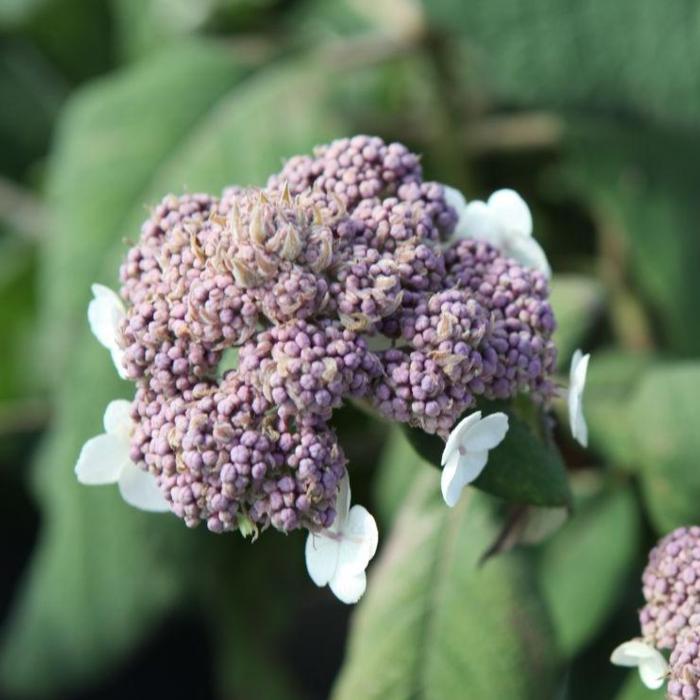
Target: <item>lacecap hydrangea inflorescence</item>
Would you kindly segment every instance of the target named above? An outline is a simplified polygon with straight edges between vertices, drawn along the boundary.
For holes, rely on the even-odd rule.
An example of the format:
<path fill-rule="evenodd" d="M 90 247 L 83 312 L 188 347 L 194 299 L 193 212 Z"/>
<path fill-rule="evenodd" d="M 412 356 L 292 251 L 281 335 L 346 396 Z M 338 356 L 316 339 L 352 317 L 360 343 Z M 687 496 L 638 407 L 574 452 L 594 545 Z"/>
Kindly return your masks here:
<path fill-rule="evenodd" d="M 386 418 L 447 438 L 464 412 L 474 407 L 478 398 L 509 399 L 523 392 L 546 407 L 557 392 L 553 378 L 556 361 L 546 259 L 531 234 L 532 224 L 528 207 L 512 190 L 496 192 L 488 202 L 467 203 L 454 189 L 424 180 L 419 157 L 401 144 L 358 135 L 315 148 L 312 154 L 294 156 L 261 188 L 230 186 L 218 197 L 207 194 L 167 195 L 152 211 L 121 267 L 119 297 L 97 284 L 88 316 L 99 340 L 110 349 L 121 374 L 135 384 L 128 452 L 130 461 L 156 483 L 163 502 L 152 501 L 151 510 L 169 509 L 191 527 L 203 522 L 212 532 L 308 529 L 313 542 L 342 539 L 338 511 L 352 514 L 344 453 L 329 422 L 335 410 L 349 400 L 365 401 Z M 473 422 L 458 435 L 485 464 L 487 451 L 503 438 L 508 423 L 499 422 L 498 437 L 483 437 L 492 421 Z M 376 546 L 376 524 L 367 512 L 367 543 L 361 556 L 363 571 Z M 237 349 L 238 366 L 217 377 L 223 353 Z M 337 585 L 351 600 L 361 587 L 356 580 L 351 586 Z M 90 469 L 81 453 L 79 476 Z M 463 442 L 450 443 L 464 457 Z"/>
<path fill-rule="evenodd" d="M 692 700 L 700 697 L 700 526 L 679 527 L 661 539 L 651 551 L 642 578 L 642 591 L 645 603 L 639 612 L 641 634 L 639 638 L 623 643 L 613 652 L 612 662 L 620 665 L 637 666 L 643 681 L 649 688 L 659 688 L 666 684 L 666 697 L 670 700 Z M 670 651 L 668 661 L 662 652 Z"/>

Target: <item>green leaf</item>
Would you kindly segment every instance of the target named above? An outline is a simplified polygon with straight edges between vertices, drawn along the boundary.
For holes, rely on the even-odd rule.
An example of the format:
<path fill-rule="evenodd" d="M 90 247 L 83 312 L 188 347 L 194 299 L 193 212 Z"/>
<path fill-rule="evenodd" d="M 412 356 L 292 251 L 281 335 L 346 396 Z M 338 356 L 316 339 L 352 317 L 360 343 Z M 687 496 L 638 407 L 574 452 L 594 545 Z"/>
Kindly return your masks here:
<path fill-rule="evenodd" d="M 700 434 L 697 424 L 700 389 L 700 363 L 687 362 L 652 369 L 644 377 L 632 401 L 630 419 L 633 426 L 643 491 L 651 519 L 659 532 L 664 533 L 679 526 L 695 523 L 700 520 L 700 472 L 696 458 L 700 452 Z"/>
<path fill-rule="evenodd" d="M 697 243 L 696 224 L 700 215 L 700 203 L 694 183 L 700 178 L 700 147 L 694 133 L 668 129 L 616 127 L 593 122 L 578 125 L 570 133 L 567 149 L 565 175 L 575 190 L 587 199 L 598 219 L 602 231 L 621 251 L 620 265 L 628 270 L 636 297 L 651 313 L 652 327 L 656 330 L 660 344 L 678 354 L 694 358 L 700 352 L 700 324 L 689 322 L 696 315 L 696 301 L 700 296 L 700 247 Z"/>
<path fill-rule="evenodd" d="M 483 496 L 473 491 L 451 510 L 441 502 L 438 474 L 425 470 L 417 479 L 376 562 L 370 572 L 367 593 L 354 612 L 346 660 L 332 696 L 335 700 L 429 698 L 511 698 L 539 700 L 552 697 L 555 662 L 546 614 L 532 587 L 529 569 L 516 552 L 500 556 L 479 567 L 478 559 L 497 533 Z"/>
<path fill-rule="evenodd" d="M 700 67 L 700 7 L 692 0 L 679 0 L 673 3 L 660 3 L 655 0 L 586 0 L 501 0 L 497 3 L 481 0 L 466 2 L 459 0 L 424 0 L 423 5 L 433 24 L 464 39 L 468 58 L 460 63 L 468 67 L 470 80 L 479 79 L 490 93 L 511 103 L 605 111 L 611 113 L 633 113 L 674 124 L 695 126 L 700 115 L 700 93 L 694 89 L 696 72 Z M 683 37 L 670 43 L 667 37 Z"/>
<path fill-rule="evenodd" d="M 653 700 L 659 697 L 659 691 L 647 688 L 642 682 L 636 669 L 630 669 L 627 673 L 628 679 L 619 693 L 615 696 L 615 700 Z"/>
<path fill-rule="evenodd" d="M 169 44 L 181 40 L 189 34 L 201 29 L 214 12 L 218 0 L 200 0 L 194 3 L 187 0 L 111 0 L 115 19 L 117 37 L 120 53 L 128 60 L 143 56 L 149 53 L 160 50 Z"/>
<path fill-rule="evenodd" d="M 603 308 L 604 300 L 604 289 L 598 280 L 582 275 L 562 274 L 553 276 L 551 284 L 550 301 L 552 305 L 557 323 L 557 328 L 553 338 L 558 351 L 558 363 L 561 368 L 568 369 L 572 354 L 580 346 L 595 323 Z"/>
<path fill-rule="evenodd" d="M 640 546 L 639 517 L 634 496 L 629 489 L 615 488 L 583 503 L 558 533 L 544 545 L 538 571 L 541 588 L 549 605 L 559 646 L 564 655 L 571 658 L 588 643 L 605 623 L 609 614 L 625 593 L 625 583 L 636 558 Z"/>
<path fill-rule="evenodd" d="M 12 694 L 53 694 L 67 686 L 97 679 L 111 661 L 131 651 L 134 643 L 148 631 L 174 603 L 180 591 L 180 579 L 172 553 L 186 544 L 190 535 L 173 516 L 146 514 L 131 508 L 121 500 L 116 487 L 83 487 L 76 481 L 72 471 L 81 442 L 90 435 L 101 432 L 101 412 L 107 402 L 124 391 L 118 380 L 103 372 L 103 353 L 95 353 L 85 337 L 86 352 L 80 352 L 58 406 L 57 421 L 49 438 L 42 446 L 32 477 L 42 509 L 42 528 L 37 546 L 5 630 L 0 659 L 0 674 L 3 690 Z"/>
<path fill-rule="evenodd" d="M 36 253 L 34 245 L 11 236 L 2 236 L 0 240 L 0 326 L 3 330 L 4 339 L 0 346 L 0 401 L 4 402 L 38 393 L 40 383 L 38 377 L 39 373 L 31 358 L 27 356 L 26 348 L 32 343 L 36 331 L 35 294 Z"/>
<path fill-rule="evenodd" d="M 628 467 L 635 463 L 637 446 L 629 407 L 640 381 L 653 362 L 649 355 L 626 353 L 615 351 L 593 352 L 590 363 L 584 396 L 584 410 L 589 430 L 590 445 L 595 450 L 601 453 L 617 466 Z"/>
<path fill-rule="evenodd" d="M 117 378 L 108 353 L 89 335 L 85 316 L 91 282 L 101 279 L 114 287 L 119 259 L 125 253 L 124 236 L 135 239 L 146 213 L 144 204 L 157 202 L 167 191 L 182 192 L 182 186 L 216 192 L 228 183 L 259 183 L 280 166 L 281 159 L 329 137 L 337 124 L 324 100 L 325 70 L 290 61 L 254 74 L 238 65 L 232 49 L 206 43 L 187 43 L 80 91 L 63 115 L 51 164 L 49 190 L 55 216 L 54 227 L 43 251 L 43 315 L 50 323 L 44 342 L 57 389 L 54 411 L 57 418 L 35 468 L 35 489 L 44 517 L 40 541 L 6 632 L 0 665 L 0 676 L 6 687 L 21 693 L 57 692 L 94 678 L 126 655 L 174 604 L 192 567 L 188 548 L 193 536 L 176 517 L 145 515 L 126 506 L 113 488 L 79 487 L 72 472 L 82 442 L 99 431 L 101 414 L 108 401 L 134 390 Z"/>
<path fill-rule="evenodd" d="M 395 426 L 390 433 L 381 455 L 373 485 L 374 501 L 378 516 L 382 523 L 386 525 L 392 523 L 396 514 L 411 488 L 413 482 L 421 469 L 430 469 L 430 465 L 425 464 L 421 456 L 413 447 L 402 430 Z"/>
<path fill-rule="evenodd" d="M 490 452 L 487 466 L 481 474 L 471 485 L 481 490 L 509 501 L 542 506 L 569 506 L 571 498 L 565 466 L 555 446 L 546 446 L 532 431 L 525 422 L 513 414 L 509 414 L 509 429 L 503 442 Z M 430 435 L 417 428 L 404 427 L 405 433 L 416 451 L 427 461 L 436 467 L 440 465 L 444 442 L 435 435 Z"/>

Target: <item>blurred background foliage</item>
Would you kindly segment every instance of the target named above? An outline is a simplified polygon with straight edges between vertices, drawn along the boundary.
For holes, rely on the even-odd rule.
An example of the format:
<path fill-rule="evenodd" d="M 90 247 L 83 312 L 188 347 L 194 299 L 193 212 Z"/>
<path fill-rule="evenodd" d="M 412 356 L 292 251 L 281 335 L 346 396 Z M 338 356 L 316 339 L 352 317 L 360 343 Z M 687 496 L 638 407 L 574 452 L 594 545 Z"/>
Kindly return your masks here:
<path fill-rule="evenodd" d="M 0 692 L 3 696 L 99 698 L 158 695 L 195 698 L 476 698 L 640 700 L 651 696 L 633 676 L 608 665 L 610 649 L 635 633 L 644 555 L 658 536 L 681 524 L 700 521 L 699 418 L 700 180 L 700 6 L 693 0 L 470 0 L 1 0 L 0 7 L 0 450 L 4 568 L 1 603 Z M 402 141 L 422 154 L 426 174 L 480 198 L 499 186 L 514 186 L 533 206 L 537 231 L 556 272 L 553 282 L 562 372 L 577 345 L 593 352 L 586 401 L 592 449 L 577 450 L 564 428 L 556 434 L 569 468 L 576 505 L 574 517 L 546 541 L 476 564 L 497 535 L 507 513 L 486 496 L 473 496 L 449 512 L 437 499 L 436 472 L 424 466 L 402 436 L 351 408 L 340 413 L 336 426 L 349 457 L 357 499 L 379 515 L 382 542 L 365 599 L 352 611 L 309 582 L 303 563 L 303 535 L 267 535 L 253 546 L 239 538 L 187 530 L 173 518 L 145 515 L 125 506 L 114 489 L 79 488 L 71 472 L 82 441 L 98 431 L 104 405 L 127 390 L 87 328 L 85 313 L 91 281 L 116 285 L 116 265 L 147 211 L 165 192 L 216 191 L 228 183 L 259 184 L 287 157 L 328 139 L 363 132 Z"/>

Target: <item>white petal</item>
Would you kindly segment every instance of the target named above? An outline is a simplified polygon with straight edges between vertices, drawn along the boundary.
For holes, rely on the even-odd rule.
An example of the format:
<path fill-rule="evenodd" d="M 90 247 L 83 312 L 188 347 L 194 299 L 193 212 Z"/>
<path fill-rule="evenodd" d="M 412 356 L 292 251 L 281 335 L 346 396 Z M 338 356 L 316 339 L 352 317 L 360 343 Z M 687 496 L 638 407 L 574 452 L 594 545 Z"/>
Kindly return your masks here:
<path fill-rule="evenodd" d="M 351 508 L 341 536 L 337 570 L 336 575 L 343 575 L 351 573 L 356 574 L 365 570 L 369 562 L 376 552 L 378 541 L 378 531 L 375 519 L 363 506 L 356 505 Z"/>
<path fill-rule="evenodd" d="M 141 469 L 130 461 L 124 468 L 119 479 L 119 489 L 123 499 L 131 505 L 141 510 L 153 512 L 168 512 L 170 508 L 153 475 Z"/>
<path fill-rule="evenodd" d="M 669 670 L 668 665 L 664 657 L 655 649 L 655 656 L 644 660 L 640 662 L 639 669 L 640 678 L 646 687 L 652 689 L 658 689 L 664 685 Z"/>
<path fill-rule="evenodd" d="M 590 354 L 582 355 L 580 350 L 577 350 L 578 356 L 578 360 L 573 368 L 573 383 L 579 393 L 582 395 L 585 387 L 588 366 L 590 358 Z"/>
<path fill-rule="evenodd" d="M 442 454 L 441 461 L 441 465 L 445 465 L 454 450 L 462 444 L 464 437 L 469 431 L 481 418 L 481 411 L 476 411 L 463 419 L 454 427 L 449 436 Z"/>
<path fill-rule="evenodd" d="M 635 639 L 623 643 L 613 651 L 610 659 L 613 664 L 626 667 L 638 667 L 641 679 L 648 688 L 657 689 L 663 685 L 668 671 L 668 665 L 663 655 L 655 648 L 639 639 Z"/>
<path fill-rule="evenodd" d="M 119 376 L 123 379 L 128 379 L 128 374 L 123 360 L 124 356 L 124 350 L 116 345 L 110 349 L 112 361 L 114 365 L 117 370 Z"/>
<path fill-rule="evenodd" d="M 88 319 L 91 330 L 101 344 L 110 350 L 117 345 L 117 341 L 120 324 L 125 315 L 125 308 L 119 296 L 112 290 L 102 285 L 94 284 L 91 289 L 94 296 L 88 307 Z"/>
<path fill-rule="evenodd" d="M 95 485 L 112 484 L 117 482 L 124 467 L 130 463 L 129 456 L 129 443 L 116 435 L 102 434 L 88 440 L 82 447 L 75 469 L 76 475 L 80 483 L 88 485 Z"/>
<path fill-rule="evenodd" d="M 458 473 L 461 480 L 461 484 L 462 488 L 477 479 L 487 464 L 488 458 L 488 450 L 476 452 L 468 452 L 464 455 L 460 455 Z"/>
<path fill-rule="evenodd" d="M 316 585 L 320 587 L 327 585 L 335 574 L 337 568 L 340 545 L 340 541 L 332 539 L 321 534 L 310 533 L 306 542 L 305 555 L 307 570 L 311 578 Z"/>
<path fill-rule="evenodd" d="M 485 451 L 462 455 L 456 450 L 443 469 L 441 477 L 441 489 L 444 501 L 450 507 L 454 507 L 458 502 L 464 487 L 476 479 L 486 466 L 489 452 Z"/>
<path fill-rule="evenodd" d="M 488 200 L 488 206 L 502 226 L 512 235 L 531 236 L 533 225 L 530 209 L 522 197 L 512 189 L 502 189 L 493 193 Z"/>
<path fill-rule="evenodd" d="M 610 660 L 612 664 L 625 667 L 637 667 L 641 658 L 645 658 L 648 654 L 648 645 L 638 639 L 634 639 L 623 643 L 614 649 L 611 655 Z"/>
<path fill-rule="evenodd" d="M 130 412 L 131 410 L 131 403 L 126 400 L 114 400 L 107 405 L 105 412 L 103 422 L 106 433 L 118 436 L 124 440 L 128 441 L 133 428 L 133 423 Z"/>
<path fill-rule="evenodd" d="M 454 207 L 459 217 L 467 205 L 464 195 L 458 189 L 443 184 L 443 188 L 445 200 L 448 206 Z"/>
<path fill-rule="evenodd" d="M 485 241 L 495 246 L 500 247 L 505 233 L 503 227 L 489 207 L 482 201 L 476 200 L 469 203 L 463 212 L 458 223 L 458 229 L 456 233 L 459 237 L 470 238 Z"/>
<path fill-rule="evenodd" d="M 570 424 L 573 437 L 583 446 L 587 448 L 588 440 L 588 434 L 587 425 L 583 413 L 583 394 L 590 354 L 582 355 L 581 351 L 577 350 L 574 354 L 572 359 L 570 375 L 570 383 L 568 395 L 568 404 Z"/>
<path fill-rule="evenodd" d="M 547 279 L 551 279 L 551 268 L 547 259 L 546 255 L 537 240 L 531 237 L 519 235 L 509 238 L 503 247 L 503 252 L 508 256 L 516 260 L 524 267 L 539 270 Z"/>
<path fill-rule="evenodd" d="M 505 413 L 499 412 L 487 416 L 470 426 L 468 430 L 464 433 L 461 443 L 464 448 L 468 452 L 480 452 L 492 449 L 502 442 L 508 430 L 508 417 Z"/>
<path fill-rule="evenodd" d="M 450 507 L 454 507 L 458 501 L 462 491 L 463 485 L 458 473 L 460 460 L 460 453 L 455 450 L 443 468 L 441 476 L 441 490 L 445 503 Z"/>
<path fill-rule="evenodd" d="M 570 385 L 573 385 L 576 374 L 576 369 L 581 360 L 583 356 L 581 349 L 576 349 L 573 354 L 571 359 L 570 368 L 570 372 L 569 377 Z"/>
<path fill-rule="evenodd" d="M 331 579 L 329 585 L 331 590 L 341 602 L 348 604 L 354 604 L 361 598 L 366 589 L 366 575 L 364 571 L 356 574 L 350 573 L 337 575 Z"/>

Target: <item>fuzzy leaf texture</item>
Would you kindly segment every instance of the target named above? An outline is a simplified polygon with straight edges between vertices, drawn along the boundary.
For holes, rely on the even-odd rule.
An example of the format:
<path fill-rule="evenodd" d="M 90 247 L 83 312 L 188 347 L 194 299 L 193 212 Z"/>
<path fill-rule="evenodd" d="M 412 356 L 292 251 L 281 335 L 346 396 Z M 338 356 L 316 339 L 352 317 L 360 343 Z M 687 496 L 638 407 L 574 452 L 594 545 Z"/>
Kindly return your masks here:
<path fill-rule="evenodd" d="M 463 41 L 469 60 L 461 60 L 471 78 L 479 80 L 489 94 L 518 105 L 574 109 L 612 114 L 632 113 L 670 124 L 695 126 L 700 115 L 700 92 L 697 87 L 700 64 L 700 6 L 693 0 L 660 3 L 655 0 L 625 0 L 614 2 L 607 0 L 509 0 L 466 2 L 462 0 L 422 0 L 425 11 L 434 26 L 456 35 Z"/>
<path fill-rule="evenodd" d="M 497 533 L 485 497 L 473 491 L 453 509 L 447 509 L 441 499 L 438 475 L 425 469 L 418 477 L 401 508 L 391 534 L 371 572 L 367 593 L 354 614 L 346 661 L 332 696 L 334 700 L 366 699 L 399 700 L 410 698 L 438 699 L 463 697 L 537 699 L 553 697 L 553 675 L 556 663 L 547 616 L 531 584 L 531 572 L 517 553 L 502 555 L 479 567 L 478 560 Z"/>
<path fill-rule="evenodd" d="M 568 658 L 574 657 L 600 630 L 625 593 L 625 585 L 634 564 L 640 547 L 639 516 L 636 502 L 629 489 L 604 489 L 601 493 L 578 504 L 573 516 L 555 536 L 544 544 L 538 566 L 538 573 L 541 589 L 550 607 L 559 647 Z"/>

